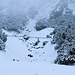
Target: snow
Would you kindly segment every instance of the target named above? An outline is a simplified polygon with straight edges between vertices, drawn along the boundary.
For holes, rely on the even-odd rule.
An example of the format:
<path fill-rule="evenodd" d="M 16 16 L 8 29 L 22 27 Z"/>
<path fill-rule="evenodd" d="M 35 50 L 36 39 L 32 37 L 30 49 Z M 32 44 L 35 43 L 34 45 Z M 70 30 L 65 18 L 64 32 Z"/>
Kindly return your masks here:
<path fill-rule="evenodd" d="M 40 9 L 38 9 L 38 15 L 36 15 L 35 19 L 40 20 L 38 19 L 44 18 L 48 18 L 50 15 L 51 11 L 53 11 L 56 6 L 59 2 L 61 0 L 50 0 L 50 2 L 48 3 L 44 3 L 46 4 L 42 5 Z"/>
<path fill-rule="evenodd" d="M 56 54 L 54 49 L 54 45 L 51 45 L 51 42 L 52 38 L 46 38 L 46 35 L 49 35 L 51 31 L 52 33 L 53 29 L 52 28 L 48 28 L 43 30 L 37 32 L 37 30 L 35 33 L 31 32 L 30 33 L 28 36 L 31 36 L 29 40 L 28 41 L 22 40 L 20 40 L 24 38 L 14 37 L 10 37 L 6 38 L 8 39 L 6 43 L 6 49 L 4 50 L 6 50 L 5 54 L 10 57 L 11 60 L 15 59 L 21 61 L 29 61 L 27 62 L 32 61 L 39 61 L 37 62 L 41 61 L 44 62 L 42 61 L 48 62 L 46 61 L 51 62 L 53 62 L 56 57 L 56 55 L 54 58 L 55 53 Z M 40 41 L 40 42 L 36 47 L 35 45 L 35 49 L 33 45 L 37 40 L 39 38 Z M 43 42 L 45 41 L 49 41 L 48 42 L 45 47 L 44 45 L 43 47 Z M 28 54 L 32 54 L 33 56 L 33 58 L 28 57 Z M 40 38 L 38 37 L 42 37 L 44 38 Z M 41 47 L 38 49 L 36 48 Z M 37 38 L 35 38 L 36 35 Z M 7 31 L 6 33 L 8 34 Z M 44 34 L 42 33 L 45 32 Z M 30 44 L 33 43 L 32 45 Z"/>
<path fill-rule="evenodd" d="M 3 75 L 72 75 L 70 74 L 74 75 L 75 73 L 74 68 L 75 70 L 75 66 L 71 66 L 59 65 L 53 63 L 53 61 L 54 61 L 56 57 L 56 53 L 54 49 L 54 45 L 51 45 L 52 35 L 51 38 L 42 39 L 42 38 L 39 39 L 40 41 L 39 45 L 35 47 L 41 46 L 40 47 L 42 46 L 42 42 L 44 41 L 48 41 L 48 42 L 44 47 L 42 50 L 41 48 L 37 50 L 38 49 L 33 48 L 31 52 L 27 50 L 30 48 L 31 48 L 32 45 L 29 44 L 33 42 L 34 44 L 37 40 L 37 38 L 31 38 L 27 41 L 21 40 L 23 38 L 15 37 L 8 37 L 8 39 L 6 43 L 6 52 L 1 52 L 0 55 L 0 59 L 1 57 L 0 62 L 1 60 L 0 65 L 0 74 Z M 29 36 L 33 36 L 37 35 L 37 37 L 46 37 L 46 35 L 48 35 L 54 30 L 51 28 L 48 28 L 44 29 L 40 31 L 36 32 L 38 31 L 33 32 L 35 33 L 31 32 L 30 31 Z M 33 57 L 32 58 L 27 56 L 29 54 L 33 54 Z M 11 33 L 4 31 L 8 34 L 9 34 Z M 15 59 L 15 61 L 12 60 Z M 45 52 L 44 54 L 42 53 Z M 28 44 L 28 48 L 27 46 Z"/>
<path fill-rule="evenodd" d="M 73 10 L 73 14 L 75 14 L 75 1 L 73 2 L 72 3 L 73 0 L 72 1 L 68 1 L 68 4 L 69 8 Z"/>
<path fill-rule="evenodd" d="M 0 63 L 0 68 L 1 66 L 0 70 L 0 74 L 3 75 L 72 75 L 70 74 L 74 75 L 75 71 L 74 72 L 75 67 L 67 66 L 63 66 L 55 65 L 47 63 L 42 63 L 38 64 L 40 63 L 34 63 L 24 62 L 16 63 L 18 62 L 14 63 L 10 63 L 9 62 L 5 63 L 2 63 L 2 66 Z M 5 65 L 8 64 L 10 65 Z M 11 66 L 11 64 L 12 64 L 12 65 Z"/>
<path fill-rule="evenodd" d="M 50 32 L 54 31 L 53 30 L 52 28 L 47 28 L 40 31 L 36 31 L 34 28 L 35 25 L 38 19 L 46 17 L 49 17 L 49 15 L 51 12 L 58 4 L 60 0 L 51 0 L 50 3 L 48 3 L 44 5 L 39 9 L 38 10 L 39 13 L 38 14 L 34 19 L 30 19 L 28 24 L 26 28 L 21 34 L 17 34 L 13 32 L 8 32 L 4 30 L 2 31 L 4 32 L 8 35 L 16 36 L 15 35 L 19 36 L 20 35 L 22 36 L 26 34 L 27 36 L 31 36 L 30 37 L 28 40 L 24 40 L 23 37 L 10 37 L 8 36 L 7 39 L 8 39 L 6 43 L 6 52 L 4 52 L 0 51 L 0 74 L 3 75 L 72 75 L 70 74 L 74 75 L 75 73 L 75 66 L 70 66 L 62 65 L 54 64 L 54 60 L 56 59 L 57 55 L 56 51 L 54 50 L 54 46 L 56 45 L 52 45 L 51 42 L 53 36 L 50 35 Z M 40 41 L 37 46 L 34 46 L 34 45 L 37 41 L 39 37 L 39 41 Z M 47 41 L 47 43 L 44 47 L 43 45 L 43 41 L 44 42 Z M 51 38 L 49 38 L 45 37 L 49 34 Z M 29 57 L 28 55 L 30 54 L 34 57 Z M 14 58 L 14 62 L 13 60 Z"/>

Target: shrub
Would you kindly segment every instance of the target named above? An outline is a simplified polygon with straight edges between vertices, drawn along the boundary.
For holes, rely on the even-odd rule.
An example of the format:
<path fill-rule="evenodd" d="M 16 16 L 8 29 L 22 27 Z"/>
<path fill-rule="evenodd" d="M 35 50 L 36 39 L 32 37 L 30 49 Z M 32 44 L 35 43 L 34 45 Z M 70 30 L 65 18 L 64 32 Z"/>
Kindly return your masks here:
<path fill-rule="evenodd" d="M 13 7 L 12 9 L 8 8 L 8 10 L 5 9 L 0 10 L 0 25 L 4 29 L 8 31 L 15 31 L 15 32 L 20 32 L 20 31 L 24 30 L 25 27 L 28 21 L 28 19 L 25 13 L 22 13 L 22 11 L 19 11 L 18 9 L 14 9 Z M 2 12 L 3 10 L 6 10 L 6 12 Z M 19 12 L 18 14 L 17 12 Z M 13 13 L 14 10 L 14 13 Z M 1 12 L 2 12 L 2 13 Z M 6 14 L 7 13 L 7 14 Z"/>
<path fill-rule="evenodd" d="M 36 22 L 35 30 L 36 29 L 38 31 L 44 29 L 48 27 L 46 19 L 42 19 Z"/>
<path fill-rule="evenodd" d="M 53 35 L 53 39 L 51 43 L 54 44 L 56 44 L 55 50 L 56 50 L 58 55 L 55 61 L 55 63 L 69 65 L 71 65 L 75 63 L 75 15 L 73 15 L 72 11 L 70 9 L 66 9 L 65 13 L 63 15 L 52 18 L 48 18 L 50 19 L 48 20 L 50 24 L 49 26 L 54 28 L 54 31 L 50 34 Z"/>
<path fill-rule="evenodd" d="M 23 19 L 18 16 L 12 17 L 13 16 L 9 16 L 7 19 L 2 21 L 1 24 L 2 28 L 8 31 L 14 31 L 19 33 L 22 29 L 23 31 L 25 26 L 26 26 L 28 19 L 25 17 L 23 17 Z M 16 19 L 16 17 L 17 17 L 17 18 Z M 18 20 L 18 18 L 19 18 L 19 19 Z"/>
<path fill-rule="evenodd" d="M 5 43 L 7 40 L 7 35 L 4 35 L 6 34 L 1 31 L 3 30 L 0 30 L 0 50 L 3 51 L 4 51 L 5 47 Z"/>

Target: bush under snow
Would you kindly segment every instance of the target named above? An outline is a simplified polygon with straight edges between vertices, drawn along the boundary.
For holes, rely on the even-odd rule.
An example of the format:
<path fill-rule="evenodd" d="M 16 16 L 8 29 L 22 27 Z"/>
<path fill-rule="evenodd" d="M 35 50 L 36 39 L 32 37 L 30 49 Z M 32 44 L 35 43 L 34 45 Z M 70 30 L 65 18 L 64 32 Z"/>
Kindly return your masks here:
<path fill-rule="evenodd" d="M 58 15 L 57 17 L 53 18 L 49 18 L 50 22 L 51 25 L 52 23 L 51 28 L 52 26 L 55 30 L 50 34 L 53 34 L 53 39 L 51 43 L 54 44 L 56 44 L 55 49 L 56 50 L 58 55 L 55 61 L 55 63 L 69 65 L 71 65 L 75 63 L 75 15 L 73 15 L 72 11 L 70 9 L 66 9 L 65 13 L 60 16 Z M 56 14 L 55 12 L 54 14 Z"/>
<path fill-rule="evenodd" d="M 0 28 L 0 50 L 3 51 L 4 51 L 5 47 L 5 43 L 7 40 L 7 35 L 5 35 L 5 32 L 4 34 Z"/>
<path fill-rule="evenodd" d="M 4 9 L 0 10 L 0 26 L 4 29 L 8 31 L 14 31 L 19 33 L 22 29 L 23 31 L 28 21 L 28 19 L 25 13 L 21 11 L 17 10 L 19 9 L 9 8 L 2 8 Z M 5 10 L 5 12 L 2 11 Z M 1 7 L 0 6 L 0 8 L 1 8 Z"/>
<path fill-rule="evenodd" d="M 37 21 L 35 27 L 36 30 L 38 31 L 44 29 L 48 27 L 47 22 L 47 20 L 45 19 L 41 19 Z"/>

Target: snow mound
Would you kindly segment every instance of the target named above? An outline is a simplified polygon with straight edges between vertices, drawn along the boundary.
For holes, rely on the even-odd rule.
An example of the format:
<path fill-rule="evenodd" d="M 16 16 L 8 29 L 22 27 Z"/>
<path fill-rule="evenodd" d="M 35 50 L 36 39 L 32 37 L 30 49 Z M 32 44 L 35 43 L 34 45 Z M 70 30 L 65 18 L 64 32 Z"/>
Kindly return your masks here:
<path fill-rule="evenodd" d="M 31 37 L 27 40 L 23 39 L 23 37 L 17 37 L 16 38 L 13 34 L 12 32 L 11 35 L 15 37 L 8 37 L 10 36 L 8 36 L 7 40 L 8 39 L 6 43 L 6 52 L 2 53 L 5 55 L 3 59 L 7 59 L 6 58 L 10 61 L 13 61 L 14 58 L 16 62 L 17 61 L 19 60 L 20 61 L 35 62 L 49 62 L 53 63 L 57 55 L 57 54 L 54 49 L 54 45 L 51 45 L 52 36 L 50 34 L 53 30 L 53 28 L 47 28 L 45 29 L 44 29 L 40 31 L 35 31 L 33 34 L 33 31 L 28 34 L 29 37 Z M 5 31 L 4 32 L 8 35 L 9 35 L 11 34 L 9 32 Z M 0 56 L 1 58 L 3 55 Z M 39 43 L 37 44 L 36 45 L 37 42 Z M 20 34 L 18 35 L 20 36 Z M 18 36 L 17 34 L 16 36 Z M 37 41 L 39 40 L 39 42 Z M 50 37 L 47 37 L 48 36 Z"/>

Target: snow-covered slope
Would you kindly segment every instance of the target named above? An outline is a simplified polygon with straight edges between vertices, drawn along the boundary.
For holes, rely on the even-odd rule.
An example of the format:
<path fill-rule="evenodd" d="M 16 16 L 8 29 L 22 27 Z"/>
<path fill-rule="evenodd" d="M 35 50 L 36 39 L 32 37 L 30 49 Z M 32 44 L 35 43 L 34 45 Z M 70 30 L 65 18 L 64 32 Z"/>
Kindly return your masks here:
<path fill-rule="evenodd" d="M 22 32 L 27 34 L 31 31 L 35 31 L 34 27 L 36 24 L 36 23 L 39 19 L 48 18 L 49 18 L 50 15 L 52 11 L 53 11 L 59 7 L 57 7 L 61 2 L 62 4 L 61 0 L 50 0 L 50 2 L 42 5 L 43 6 L 39 6 L 41 7 L 37 9 L 37 13 L 38 12 L 34 19 L 30 19 L 28 24 L 24 32 Z"/>
<path fill-rule="evenodd" d="M 50 2 L 43 5 L 38 9 L 38 15 L 36 15 L 35 19 L 39 20 L 40 19 L 44 18 L 48 18 L 52 12 L 53 11 L 59 10 L 61 8 L 59 7 L 68 8 L 72 9 L 74 14 L 75 14 L 75 0 L 50 0 Z"/>
<path fill-rule="evenodd" d="M 72 8 L 74 15 L 75 13 L 75 0 L 68 0 L 68 5 L 71 10 Z"/>
<path fill-rule="evenodd" d="M 29 61 L 27 62 L 36 61 L 40 62 L 38 61 L 44 62 L 42 61 L 47 62 L 52 62 L 53 63 L 57 55 L 56 54 L 55 50 L 54 49 L 54 45 L 51 45 L 52 35 L 51 37 L 50 35 L 51 38 L 47 38 L 46 36 L 51 34 L 49 33 L 53 31 L 53 29 L 52 28 L 48 28 L 37 32 L 36 30 L 33 34 L 33 32 L 30 32 L 28 36 L 30 36 L 29 40 L 25 41 L 26 40 L 22 40 L 24 39 L 20 37 L 10 37 L 8 36 L 7 40 L 8 39 L 6 43 L 6 52 L 3 53 L 7 56 L 4 58 L 9 57 L 10 60 L 14 60 L 13 59 L 21 61 Z M 34 45 L 37 41 L 39 37 L 39 41 L 40 41 L 38 45 L 34 46 Z M 27 55 L 31 54 L 33 57 L 32 58 Z M 46 42 L 46 45 L 43 45 L 44 42 Z M 5 32 L 9 35 L 11 34 L 9 33 Z M 12 35 L 14 36 L 13 33 Z M 44 35 L 43 33 L 44 31 Z"/>
<path fill-rule="evenodd" d="M 61 0 L 50 0 L 50 2 L 43 5 L 38 9 L 38 15 L 34 18 L 38 20 L 39 19 L 44 18 L 48 18 L 52 10 L 54 10 L 54 9 L 59 2 Z"/>
<path fill-rule="evenodd" d="M 53 64 L 53 62 L 56 56 L 56 53 L 54 49 L 54 45 L 50 45 L 52 44 L 50 43 L 52 38 L 52 35 L 51 38 L 46 38 L 46 35 L 49 35 L 53 30 L 52 28 L 48 28 L 43 30 L 37 32 L 37 31 L 33 33 L 34 32 L 30 32 L 29 35 L 29 36 L 33 36 L 27 41 L 23 40 L 23 38 L 17 37 L 8 37 L 8 41 L 6 43 L 6 52 L 0 52 L 0 74 L 3 75 L 72 75 L 70 74 L 74 75 L 75 73 L 75 66 L 64 66 L 58 65 Z M 37 46 L 33 46 L 33 44 L 37 41 L 38 37 L 40 41 L 38 45 Z M 44 47 L 42 44 L 43 41 L 48 41 L 46 45 Z M 14 36 L 11 32 L 11 34 L 8 32 L 4 31 L 5 33 L 9 35 L 13 35 Z M 34 55 L 32 56 L 34 57 L 29 57 L 28 54 Z M 36 39 L 35 37 L 36 34 Z M 15 59 L 14 61 L 12 60 Z M 35 38 L 32 38 L 33 37 Z M 40 37 L 42 38 L 39 38 Z M 39 47 L 41 48 L 38 48 Z"/>
<path fill-rule="evenodd" d="M 0 70 L 0 74 L 3 75 L 75 75 L 75 67 L 67 66 L 63 66 L 55 65 L 47 63 L 39 63 L 41 64 L 37 63 L 33 63 L 23 62 L 16 63 L 18 62 L 14 63 L 16 62 L 13 63 L 11 62 L 5 62 L 7 63 L 4 62 L 2 63 L 0 63 L 0 68 L 1 66 Z"/>

